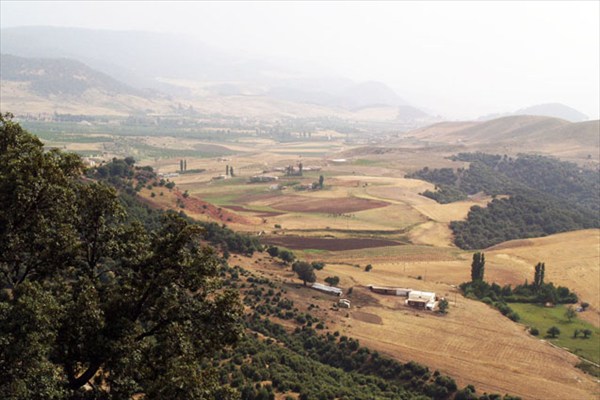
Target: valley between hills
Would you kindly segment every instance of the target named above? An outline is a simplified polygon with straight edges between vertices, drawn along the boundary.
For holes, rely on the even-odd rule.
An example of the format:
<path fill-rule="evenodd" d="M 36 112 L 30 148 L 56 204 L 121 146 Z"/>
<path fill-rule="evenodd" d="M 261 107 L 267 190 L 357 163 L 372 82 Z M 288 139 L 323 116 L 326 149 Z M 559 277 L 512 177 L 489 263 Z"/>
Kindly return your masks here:
<path fill-rule="evenodd" d="M 455 154 L 482 150 L 496 155 L 516 147 L 517 124 L 526 131 L 532 122 L 564 128 L 577 126 L 564 121 L 524 117 L 469 125 L 467 133 L 436 125 L 410 132 L 390 145 L 353 143 L 344 135 L 332 130 L 313 132 L 310 138 L 301 136 L 282 142 L 254 135 L 233 140 L 200 140 L 153 135 L 136 138 L 137 142 L 163 150 L 164 156 L 146 156 L 143 148 L 131 148 L 140 165 L 149 165 L 175 187 L 140 185 L 138 195 L 152 208 L 181 211 L 195 220 L 223 224 L 237 232 L 251 234 L 264 245 L 292 250 L 298 260 L 326 263 L 315 275 L 318 283 L 333 275 L 352 304 L 350 311 L 331 307 L 338 299 L 303 286 L 288 264 L 263 252 L 250 257 L 233 254 L 229 261 L 286 289 L 286 296 L 300 310 L 309 311 L 323 322 L 328 332 L 336 331 L 358 340 L 369 348 L 403 362 L 413 360 L 455 378 L 460 386 L 473 383 L 479 391 L 513 394 L 527 399 L 590 398 L 598 394 L 595 379 L 574 366 L 580 363 L 576 348 L 564 349 L 530 334 L 529 326 L 511 321 L 497 310 L 463 294 L 457 285 L 469 281 L 472 250 L 457 248 L 450 222 L 466 220 L 472 207 L 486 208 L 492 200 L 509 199 L 511 194 L 476 193 L 464 199 L 443 204 L 422 195 L 426 191 L 436 191 L 436 184 L 406 176 L 424 168 L 468 168 L 469 162 L 450 159 Z M 486 281 L 515 286 L 533 278 L 534 264 L 545 262 L 547 281 L 570 288 L 589 308 L 577 316 L 595 328 L 590 343 L 597 343 L 600 324 L 599 299 L 600 229 L 585 229 L 501 242 L 480 250 L 487 256 Z M 370 284 L 431 291 L 450 301 L 447 315 L 409 309 L 401 297 L 378 295 L 369 291 Z M 581 168 L 595 169 L 597 149 L 593 137 L 597 122 L 587 131 L 573 128 L 594 146 L 580 145 L 563 153 L 559 134 L 551 135 L 540 152 L 552 157 L 552 149 L 562 149 L 555 155 L 577 162 Z M 105 152 L 107 140 L 121 140 L 109 134 L 85 142 L 52 140 L 47 143 L 85 154 L 86 149 Z M 489 124 L 502 127 L 494 148 Z M 219 155 L 194 156 L 194 152 L 214 148 Z M 593 351 L 584 354 L 597 364 L 599 353 Z M 256 176 L 269 177 L 263 182 L 250 182 Z M 484 133 L 468 135 L 480 125 Z M 286 168 L 291 165 L 296 173 L 286 175 Z M 272 319 L 291 328 L 289 321 Z M 431 142 L 441 128 L 447 131 Z M 531 134 L 531 144 L 536 142 L 535 129 Z M 297 174 L 299 164 L 304 165 L 302 175 Z M 525 151 L 527 139 L 519 139 Z M 322 175 L 324 187 L 317 185 Z M 184 159 L 186 171 L 180 171 Z M 176 156 L 165 156 L 171 150 Z M 232 168 L 233 176 L 225 174 Z"/>

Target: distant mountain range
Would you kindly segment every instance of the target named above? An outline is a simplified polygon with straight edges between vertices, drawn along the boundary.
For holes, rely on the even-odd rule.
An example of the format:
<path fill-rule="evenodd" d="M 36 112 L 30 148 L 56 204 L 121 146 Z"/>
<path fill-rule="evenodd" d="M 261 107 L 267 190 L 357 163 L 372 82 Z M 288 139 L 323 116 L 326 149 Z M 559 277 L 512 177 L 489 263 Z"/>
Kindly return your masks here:
<path fill-rule="evenodd" d="M 113 31 L 47 27 L 22 27 L 1 30 L 2 67 L 1 80 L 11 82 L 27 82 L 31 94 L 60 96 L 80 94 L 92 88 L 107 94 L 126 94 L 153 100 L 151 96 L 169 95 L 176 101 L 186 103 L 217 98 L 249 103 L 251 98 L 256 102 L 268 105 L 269 110 L 261 105 L 265 112 L 295 114 L 294 107 L 303 112 L 315 112 L 320 115 L 328 114 L 347 117 L 368 115 L 365 109 L 372 108 L 387 108 L 386 118 L 399 122 L 421 121 L 421 125 L 434 120 L 427 113 L 409 104 L 389 87 L 381 82 L 354 82 L 340 77 L 309 77 L 301 71 L 280 63 L 245 55 L 226 53 L 187 36 L 160 33 Z M 24 87 L 16 88 L 13 84 L 11 91 L 17 98 Z"/>
<path fill-rule="evenodd" d="M 558 103 L 549 103 L 545 104 L 541 104 L 528 107 L 509 113 L 497 114 L 492 114 L 480 117 L 479 120 L 490 120 L 505 116 L 528 115 L 545 116 L 563 119 L 572 122 L 581 122 L 586 121 L 590 118 L 588 116 L 566 105 Z"/>
<path fill-rule="evenodd" d="M 435 117 L 409 103 L 388 86 L 380 82 L 355 82 L 338 76 L 309 76 L 297 67 L 267 59 L 225 52 L 187 36 L 172 34 L 129 31 L 115 31 L 49 27 L 21 27 L 0 30 L 0 43 L 2 63 L 0 73 L 3 91 L 2 108 L 21 111 L 33 104 L 38 105 L 50 102 L 44 109 L 63 109 L 65 96 L 69 98 L 69 110 L 76 111 L 122 113 L 153 111 L 159 113 L 172 107 L 170 103 L 191 105 L 207 112 L 260 117 L 293 116 L 297 117 L 330 116 L 351 119 L 384 120 L 406 126 L 422 126 L 439 121 L 441 117 Z M 484 116 L 479 119 L 484 121 L 506 116 L 525 115 L 548 116 L 574 122 L 586 121 L 589 117 L 563 104 L 552 103 L 534 106 L 508 113 Z M 77 104 L 76 96 L 86 93 L 85 104 Z M 118 101 L 110 101 L 110 96 L 121 96 Z M 102 96 L 100 109 L 97 97 Z"/>

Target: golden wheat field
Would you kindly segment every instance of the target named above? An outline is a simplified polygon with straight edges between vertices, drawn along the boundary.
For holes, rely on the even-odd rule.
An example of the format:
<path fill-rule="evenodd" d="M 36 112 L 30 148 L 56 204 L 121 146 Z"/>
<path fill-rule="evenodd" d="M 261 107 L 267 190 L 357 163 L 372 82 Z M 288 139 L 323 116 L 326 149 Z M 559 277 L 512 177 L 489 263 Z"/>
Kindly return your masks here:
<path fill-rule="evenodd" d="M 236 258 L 234 262 L 282 283 L 299 309 L 313 304 L 320 307 L 311 311 L 326 321 L 327 328 L 359 339 L 363 345 L 402 361 L 413 360 L 453 376 L 461 386 L 472 382 L 481 392 L 510 393 L 528 399 L 591 399 L 598 395 L 598 386 L 591 377 L 574 367 L 579 358 L 564 350 L 556 348 L 528 334 L 524 326 L 514 323 L 483 303 L 463 298 L 453 286 L 428 276 L 417 280 L 410 268 L 405 273 L 401 264 L 395 270 L 374 264 L 372 272 L 347 264 L 330 264 L 317 273 L 318 281 L 333 275 L 340 276 L 340 286 L 346 290 L 352 286 L 352 293 L 344 296 L 351 300 L 353 309 L 334 311 L 330 308 L 337 298 L 302 286 L 290 268 L 277 263 L 269 263 L 263 255 L 259 263 L 256 259 Z M 374 294 L 367 288 L 369 284 L 394 286 L 433 291 L 450 300 L 450 312 L 444 317 L 430 312 L 413 310 L 404 305 L 404 298 Z M 458 271 L 466 268 L 463 262 L 437 263 L 436 265 Z"/>

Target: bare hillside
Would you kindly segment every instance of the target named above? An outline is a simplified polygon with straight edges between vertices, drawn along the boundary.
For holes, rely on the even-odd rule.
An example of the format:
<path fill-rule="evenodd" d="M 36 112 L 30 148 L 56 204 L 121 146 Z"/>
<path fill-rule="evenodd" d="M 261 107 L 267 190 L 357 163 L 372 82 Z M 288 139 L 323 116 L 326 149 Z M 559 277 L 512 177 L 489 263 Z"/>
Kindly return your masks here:
<path fill-rule="evenodd" d="M 446 122 L 433 125 L 408 132 L 399 142 L 407 138 L 442 144 L 448 144 L 471 150 L 480 150 L 505 154 L 515 154 L 523 152 L 533 152 L 554 155 L 565 159 L 582 161 L 588 159 L 598 162 L 600 143 L 600 120 L 573 123 L 565 120 L 550 117 L 526 115 L 505 117 L 483 122 Z"/>

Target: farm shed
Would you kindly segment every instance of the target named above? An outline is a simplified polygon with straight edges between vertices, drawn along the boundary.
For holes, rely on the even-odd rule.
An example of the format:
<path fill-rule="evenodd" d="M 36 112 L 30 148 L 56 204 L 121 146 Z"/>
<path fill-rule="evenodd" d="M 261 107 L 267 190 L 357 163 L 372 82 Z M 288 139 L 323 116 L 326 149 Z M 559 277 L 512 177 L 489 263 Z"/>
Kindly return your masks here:
<path fill-rule="evenodd" d="M 336 287 L 324 285 L 319 283 L 313 283 L 311 288 L 321 291 L 338 296 L 341 296 L 342 292 L 342 289 Z"/>
<path fill-rule="evenodd" d="M 351 308 L 351 305 L 350 300 L 346 299 L 340 299 L 338 302 L 338 306 L 341 308 Z"/>
<path fill-rule="evenodd" d="M 429 310 L 433 310 L 437 305 L 436 296 L 434 292 L 411 291 L 408 296 L 408 299 L 406 300 L 406 304 L 412 307 L 425 309 Z"/>
<path fill-rule="evenodd" d="M 383 294 L 389 295 L 402 296 L 407 297 L 412 290 L 413 289 L 403 288 L 389 287 L 369 285 L 369 289 L 373 292 Z"/>

